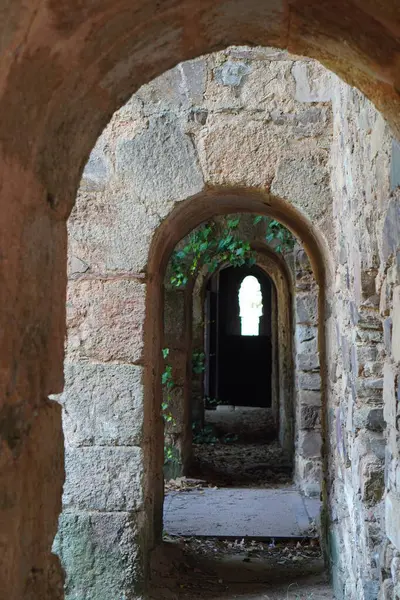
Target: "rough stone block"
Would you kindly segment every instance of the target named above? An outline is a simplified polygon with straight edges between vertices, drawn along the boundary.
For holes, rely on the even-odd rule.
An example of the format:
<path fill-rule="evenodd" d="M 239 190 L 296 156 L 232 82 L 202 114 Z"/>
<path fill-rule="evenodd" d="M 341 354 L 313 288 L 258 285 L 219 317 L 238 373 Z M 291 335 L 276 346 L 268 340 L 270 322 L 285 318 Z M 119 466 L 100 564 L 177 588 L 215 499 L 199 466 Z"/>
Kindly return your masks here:
<path fill-rule="evenodd" d="M 64 368 L 65 374 L 65 391 L 56 399 L 63 405 L 63 430 L 67 445 L 80 446 L 96 445 L 101 446 L 121 446 L 140 445 L 142 436 L 143 418 L 143 386 L 142 381 L 143 367 L 128 365 L 109 365 L 82 363 L 66 363 Z"/>
<path fill-rule="evenodd" d="M 284 127 L 291 127 L 293 139 L 302 139 L 309 137 L 323 134 L 326 130 L 326 126 L 329 118 L 329 111 L 324 107 L 311 107 L 295 113 L 289 112 L 284 112 L 279 108 L 271 111 L 271 117 L 274 124 Z"/>
<path fill-rule="evenodd" d="M 314 371 L 319 368 L 319 355 L 315 353 L 301 353 L 297 355 L 297 368 L 302 371 Z"/>
<path fill-rule="evenodd" d="M 356 333 L 357 342 L 364 344 L 375 344 L 383 342 L 383 330 L 381 331 L 373 329 L 367 329 L 357 328 Z"/>
<path fill-rule="evenodd" d="M 227 60 L 220 66 L 214 69 L 214 76 L 216 81 L 222 85 L 236 87 L 240 86 L 244 77 L 251 71 L 251 67 L 248 62 L 235 60 L 236 61 Z"/>
<path fill-rule="evenodd" d="M 129 115 L 132 120 L 137 119 L 138 113 L 142 113 L 146 116 L 158 115 L 159 116 L 168 112 L 173 114 L 178 110 L 185 110 L 188 105 L 188 99 L 183 79 L 181 68 L 174 68 L 163 73 L 154 80 L 141 87 L 134 96 L 140 101 L 140 108 L 136 108 L 134 104 L 130 108 L 126 107 L 129 111 Z M 123 117 L 126 119 L 128 111 L 124 111 Z"/>
<path fill-rule="evenodd" d="M 384 418 L 389 427 L 394 428 L 396 425 L 397 405 L 395 393 L 395 371 L 393 365 L 387 362 L 386 362 L 384 366 L 384 383 L 383 394 L 384 414 Z"/>
<path fill-rule="evenodd" d="M 109 162 L 105 155 L 100 143 L 98 143 L 91 153 L 85 167 L 82 175 L 81 188 L 88 190 L 99 191 L 103 189 L 109 180 L 111 170 Z"/>
<path fill-rule="evenodd" d="M 139 521 L 139 515 L 128 513 L 71 513 L 65 512 L 60 516 L 58 532 L 52 549 L 60 558 L 66 574 L 65 593 L 67 600 L 83 599 L 88 600 L 107 600 L 123 598 L 131 598 L 134 592 L 140 592 L 143 582 L 141 558 L 142 549 L 139 545 L 137 521 Z"/>
<path fill-rule="evenodd" d="M 363 599 L 366 600 L 376 600 L 376 599 L 378 595 L 380 585 L 379 580 L 373 580 L 373 581 L 370 579 L 366 581 L 363 581 L 362 585 L 363 591 Z"/>
<path fill-rule="evenodd" d="M 393 492 L 387 492 L 385 499 L 385 519 L 386 533 L 388 537 L 397 550 L 400 551 L 400 497 Z"/>
<path fill-rule="evenodd" d="M 300 372 L 297 377 L 298 381 L 298 386 L 300 390 L 321 390 L 321 378 L 319 373 Z"/>
<path fill-rule="evenodd" d="M 292 68 L 292 74 L 296 83 L 296 90 L 295 97 L 298 102 L 331 102 L 336 80 L 336 77 L 331 73 L 327 71 L 317 63 L 301 61 L 296 61 Z"/>
<path fill-rule="evenodd" d="M 394 547 L 391 543 L 388 538 L 385 537 L 381 546 L 380 552 L 379 561 L 383 574 L 387 577 L 391 577 L 391 565 L 394 554 L 396 551 Z"/>
<path fill-rule="evenodd" d="M 393 581 L 394 585 L 397 585 L 400 581 L 400 557 L 398 552 L 395 552 L 395 554 L 392 559 L 390 567 L 391 576 Z"/>
<path fill-rule="evenodd" d="M 376 460 L 374 456 L 367 455 L 360 460 L 360 470 L 361 496 L 364 503 L 371 505 L 378 503 L 382 498 L 385 490 L 384 477 L 384 466 L 383 461 Z"/>
<path fill-rule="evenodd" d="M 382 403 L 383 399 L 383 378 L 359 378 L 356 383 L 357 397 L 373 403 Z"/>
<path fill-rule="evenodd" d="M 394 588 L 393 582 L 391 579 L 387 579 L 382 582 L 381 587 L 379 591 L 378 600 L 393 600 L 393 596 Z"/>
<path fill-rule="evenodd" d="M 232 88 L 241 102 L 241 106 L 245 106 L 249 110 L 257 111 L 262 110 L 267 114 L 274 112 L 288 116 L 290 120 L 296 120 L 297 115 L 293 110 L 295 103 L 293 98 L 294 94 L 294 83 L 290 76 L 290 70 L 293 63 L 289 60 L 270 61 L 262 59 L 258 61 L 253 60 L 250 64 L 251 70 L 242 80 L 239 95 L 236 88 Z M 271 96 L 275 101 L 274 106 L 271 105 Z M 291 128 L 291 136 L 295 133 Z M 264 121 L 264 127 L 268 124 Z M 278 137 L 282 134 L 277 132 Z M 301 112 L 301 108 L 296 113 Z"/>
<path fill-rule="evenodd" d="M 132 194 L 143 202 L 148 202 L 153 212 L 157 212 L 161 218 L 165 218 L 172 208 L 174 202 L 185 199 L 203 190 L 203 176 L 190 138 L 183 131 L 179 121 L 159 116 L 150 121 L 148 128 L 140 132 L 132 139 L 118 139 L 116 150 L 116 172 L 122 177 L 126 185 L 132 190 Z"/>
<path fill-rule="evenodd" d="M 379 355 L 377 347 L 374 345 L 366 345 L 368 346 L 361 345 L 356 346 L 357 356 L 357 361 L 360 366 L 363 366 L 366 362 L 376 361 Z"/>
<path fill-rule="evenodd" d="M 299 402 L 299 406 L 305 405 L 309 405 L 317 407 L 321 407 L 321 395 L 320 391 L 310 390 L 299 390 L 298 394 Z"/>
<path fill-rule="evenodd" d="M 318 327 L 314 326 L 300 324 L 296 324 L 295 332 L 296 342 L 296 347 L 298 352 L 305 351 L 305 347 L 315 347 L 317 350 L 318 344 Z"/>
<path fill-rule="evenodd" d="M 226 185 L 268 186 L 274 177 L 276 164 L 280 153 L 279 146 L 280 142 L 273 130 L 260 121 L 250 120 L 240 114 L 236 115 L 227 114 L 209 115 L 207 122 L 207 130 L 199 137 L 198 148 L 200 160 L 207 183 Z M 243 148 L 246 148 L 247 160 L 243 161 Z"/>
<path fill-rule="evenodd" d="M 207 74 L 205 61 L 202 57 L 198 59 L 184 62 L 179 65 L 182 72 L 182 83 L 191 104 L 202 104 L 205 91 L 206 80 Z"/>
<path fill-rule="evenodd" d="M 172 421 L 166 423 L 165 426 L 166 431 L 176 433 L 185 431 L 186 424 L 184 416 L 185 410 L 185 395 L 183 386 L 176 385 L 173 389 L 169 394 L 168 407 L 168 413 L 172 415 L 173 419 Z M 166 394 L 164 397 L 166 401 Z"/>
<path fill-rule="evenodd" d="M 82 279 L 69 282 L 67 305 L 67 325 L 68 329 L 67 352 L 67 360 L 76 360 L 89 358 L 101 362 L 115 361 L 138 362 L 142 358 L 143 342 L 143 330 L 145 315 L 145 299 L 146 285 L 137 280 L 120 278 L 107 280 L 93 279 Z"/>
<path fill-rule="evenodd" d="M 331 190 L 329 186 L 329 172 L 327 167 L 319 157 L 314 155 L 306 155 L 302 156 L 298 154 L 296 157 L 286 157 L 281 159 L 278 165 L 276 175 L 271 186 L 271 192 L 276 195 L 290 200 L 298 209 L 307 214 L 312 221 L 317 220 L 325 216 L 331 201 Z M 293 197 L 293 189 L 298 190 Z"/>
<path fill-rule="evenodd" d="M 370 455 L 368 460 L 372 461 L 372 457 L 383 464 L 385 459 L 385 447 L 386 445 L 384 437 L 381 432 L 375 432 L 364 430 L 360 430 L 353 443 L 352 452 L 352 463 L 359 464 L 361 458 Z"/>
<path fill-rule="evenodd" d="M 305 405 L 300 407 L 300 412 L 299 429 L 313 429 L 321 427 L 321 411 L 320 406 Z"/>
<path fill-rule="evenodd" d="M 382 432 L 385 428 L 385 421 L 383 415 L 383 408 L 372 408 L 368 406 L 365 406 L 354 410 L 353 419 L 353 423 L 356 430 L 358 429 L 365 428 L 373 431 Z"/>
<path fill-rule="evenodd" d="M 312 339 L 306 340 L 302 342 L 298 341 L 296 341 L 296 346 L 297 354 L 300 355 L 300 354 L 307 355 L 317 355 L 318 358 L 318 339 L 319 338 L 315 337 Z"/>
<path fill-rule="evenodd" d="M 135 447 L 95 447 L 73 448 L 69 447 L 66 451 L 65 461 L 66 481 L 64 488 L 63 503 L 65 508 L 94 511 L 125 511 L 138 510 L 143 502 L 143 457 L 141 448 Z"/>
<path fill-rule="evenodd" d="M 135 273 L 143 271 L 147 264 L 150 245 L 155 229 L 160 225 L 160 217 L 156 211 L 152 211 L 137 198 L 126 188 L 122 189 L 110 185 L 106 193 L 89 195 L 80 189 L 74 209 L 68 222 L 69 240 L 69 255 L 75 257 L 75 268 L 78 260 L 82 261 L 78 272 L 89 271 L 103 275 L 107 273 Z M 69 275 L 77 271 L 70 268 Z"/>
<path fill-rule="evenodd" d="M 398 362 L 400 361 L 400 286 L 396 286 L 393 291 L 393 301 L 392 320 L 393 324 L 392 335 L 392 354 L 395 361 Z"/>
<path fill-rule="evenodd" d="M 321 452 L 322 440 L 320 432 L 310 431 L 300 431 L 297 445 L 299 454 L 305 458 L 317 458 L 321 456 Z"/>
<path fill-rule="evenodd" d="M 400 232 L 400 198 L 398 194 L 389 201 L 382 232 L 382 251 L 384 260 L 387 260 L 389 257 L 397 252 L 399 246 Z"/>
<path fill-rule="evenodd" d="M 320 460 L 316 459 L 310 459 L 297 455 L 295 465 L 295 480 L 300 489 L 304 492 L 306 496 L 319 496 L 321 491 L 322 471 L 322 465 Z"/>
<path fill-rule="evenodd" d="M 382 361 L 378 361 L 376 362 L 368 362 L 364 364 L 362 372 L 359 374 L 363 376 L 363 377 L 370 378 L 381 378 L 383 375 L 383 366 Z"/>
<path fill-rule="evenodd" d="M 383 329 L 384 341 L 385 351 L 390 355 L 392 344 L 392 319 L 391 317 L 387 317 L 383 322 Z"/>

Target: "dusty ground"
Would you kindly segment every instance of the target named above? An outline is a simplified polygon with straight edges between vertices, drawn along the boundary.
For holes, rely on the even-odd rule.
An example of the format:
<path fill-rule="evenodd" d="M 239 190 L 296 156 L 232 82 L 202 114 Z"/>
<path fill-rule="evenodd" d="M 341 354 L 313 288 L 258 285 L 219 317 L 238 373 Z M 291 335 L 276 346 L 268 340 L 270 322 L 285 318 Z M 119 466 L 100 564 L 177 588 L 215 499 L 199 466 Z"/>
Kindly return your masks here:
<path fill-rule="evenodd" d="M 277 435 L 277 429 L 271 408 L 247 407 L 221 406 L 216 410 L 205 410 L 205 424 L 212 426 L 218 435 L 228 434 L 229 433 L 238 435 L 240 441 L 252 443 L 258 442 L 263 443 L 276 439 Z"/>
<path fill-rule="evenodd" d="M 166 536 L 162 545 L 154 551 L 152 565 L 152 581 L 151 600 L 333 600 L 334 596 L 328 581 L 320 547 L 317 539 L 276 543 L 272 540 L 265 542 L 246 540 L 221 540 L 210 538 L 173 538 Z M 291 485 L 292 465 L 272 434 L 266 438 L 261 435 L 249 436 L 247 427 L 244 431 L 237 427 L 239 413 L 225 417 L 214 412 L 210 438 L 214 438 L 214 443 L 198 443 L 193 445 L 193 463 L 189 478 L 180 478 L 166 483 L 166 491 L 198 489 L 205 487 L 272 487 Z M 255 413 L 247 415 L 247 423 L 251 428 L 259 416 Z M 271 426 L 271 416 L 265 412 L 260 430 L 265 430 L 266 421 Z M 222 443 L 233 435 L 237 440 L 233 443 Z"/>
<path fill-rule="evenodd" d="M 216 410 L 205 410 L 205 427 L 203 432 L 195 432 L 193 440 L 193 459 L 189 475 L 191 477 L 206 480 L 210 485 L 225 486 L 249 486 L 253 487 L 288 484 L 291 480 L 292 470 L 291 462 L 276 440 L 276 427 L 271 409 L 265 408 L 233 407 L 223 406 Z"/>
<path fill-rule="evenodd" d="M 179 538 L 174 540 L 170 538 L 155 553 L 153 558 L 151 599 L 156 600 L 215 600 L 219 599 L 230 600 L 330 600 L 334 598 L 326 577 L 320 549 L 317 542 L 305 543 L 296 542 L 281 544 L 239 541 L 233 542 L 209 539 L 205 541 L 194 538 Z"/>
<path fill-rule="evenodd" d="M 220 486 L 249 486 L 254 487 L 287 484 L 291 482 L 292 468 L 291 462 L 278 443 L 275 441 L 268 444 L 242 444 L 238 443 L 226 444 L 221 443 L 209 444 L 193 444 L 193 461 L 189 476 L 196 478 L 204 479 L 210 484 Z"/>

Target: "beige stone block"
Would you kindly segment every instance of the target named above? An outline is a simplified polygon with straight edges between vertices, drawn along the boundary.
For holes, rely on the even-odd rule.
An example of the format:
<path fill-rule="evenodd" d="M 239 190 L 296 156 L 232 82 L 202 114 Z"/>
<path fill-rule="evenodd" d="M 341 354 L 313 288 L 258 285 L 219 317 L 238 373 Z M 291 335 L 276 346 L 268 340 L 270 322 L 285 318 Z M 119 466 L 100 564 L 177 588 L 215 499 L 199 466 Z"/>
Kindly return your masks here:
<path fill-rule="evenodd" d="M 78 195 L 77 201 L 68 223 L 69 241 L 69 276 L 86 271 L 104 274 L 111 272 L 141 272 L 147 264 L 149 249 L 154 232 L 160 223 L 160 217 L 156 210 L 147 206 L 125 188 L 121 190 L 117 184 L 110 185 L 105 193 L 88 194 L 81 189 Z"/>
<path fill-rule="evenodd" d="M 146 287 L 144 283 L 134 279 L 113 278 L 108 280 L 92 279 L 82 279 L 69 282 L 67 298 L 67 325 L 68 329 L 67 350 L 68 360 L 85 359 L 90 359 L 101 362 L 122 361 L 133 363 L 140 361 L 142 357 L 143 343 L 143 328 L 145 316 L 145 295 Z"/>
<path fill-rule="evenodd" d="M 274 176 L 279 155 L 281 151 L 279 147 L 280 143 L 273 129 L 261 121 L 250 119 L 245 115 L 225 115 L 217 114 L 207 120 L 208 128 L 201 135 L 198 141 L 199 158 L 202 165 L 205 179 L 207 183 L 218 184 L 231 184 L 248 186 L 269 187 Z"/>
<path fill-rule="evenodd" d="M 83 447 L 81 448 L 67 448 L 65 459 L 66 481 L 64 487 L 63 504 L 64 508 L 94 511 L 105 511 L 109 512 L 137 510 L 143 505 L 143 454 L 140 447 Z"/>
<path fill-rule="evenodd" d="M 120 364 L 93 364 L 86 362 L 65 364 L 65 390 L 56 399 L 63 407 L 63 428 L 66 444 L 70 446 L 132 446 L 141 444 L 143 423 L 143 366 Z"/>

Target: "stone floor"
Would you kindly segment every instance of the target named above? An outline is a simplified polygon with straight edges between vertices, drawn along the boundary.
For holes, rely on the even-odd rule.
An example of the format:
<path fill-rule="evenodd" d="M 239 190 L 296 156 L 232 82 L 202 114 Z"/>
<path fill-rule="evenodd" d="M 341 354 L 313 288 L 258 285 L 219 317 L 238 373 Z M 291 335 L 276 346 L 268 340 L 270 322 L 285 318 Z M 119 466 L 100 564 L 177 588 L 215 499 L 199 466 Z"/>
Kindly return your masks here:
<path fill-rule="evenodd" d="M 320 501 L 304 497 L 291 485 L 275 489 L 216 488 L 207 488 L 181 492 L 172 492 L 166 495 L 164 503 L 164 529 L 169 535 L 178 536 L 237 538 L 249 537 L 255 539 L 302 537 L 310 535 L 310 526 L 318 517 L 320 509 Z"/>

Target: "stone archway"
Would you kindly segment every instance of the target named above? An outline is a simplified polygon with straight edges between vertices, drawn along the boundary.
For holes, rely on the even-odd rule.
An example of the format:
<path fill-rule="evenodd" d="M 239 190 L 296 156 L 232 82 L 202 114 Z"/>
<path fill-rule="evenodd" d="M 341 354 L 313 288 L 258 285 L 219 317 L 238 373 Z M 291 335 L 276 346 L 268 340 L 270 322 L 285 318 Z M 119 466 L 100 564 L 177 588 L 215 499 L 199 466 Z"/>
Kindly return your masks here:
<path fill-rule="evenodd" d="M 62 482 L 60 410 L 43 398 L 62 389 L 66 244 L 65 220 L 73 203 L 79 177 L 90 149 L 102 126 L 113 111 L 139 84 L 186 57 L 234 42 L 250 41 L 290 46 L 293 50 L 316 56 L 366 92 L 395 124 L 398 104 L 396 91 L 398 44 L 394 35 L 397 13 L 393 6 L 368 12 L 346 4 L 349 20 L 345 20 L 341 5 L 303 6 L 292 5 L 289 11 L 274 8 L 281 28 L 267 30 L 262 23 L 275 24 L 277 20 L 271 17 L 271 6 L 256 2 L 246 9 L 247 20 L 243 20 L 239 2 L 228 10 L 204 14 L 201 7 L 180 8 L 165 6 L 162 13 L 146 5 L 128 13 L 123 2 L 90 9 L 82 5 L 78 9 L 33 5 L 24 11 L 17 5 L 10 6 L 10 18 L 7 22 L 2 65 L 2 112 L 8 116 L 2 127 L 2 161 L 4 210 L 2 226 L 4 245 L 7 251 L 3 274 L 5 296 L 2 302 L 4 319 L 2 382 L 7 400 L 3 413 L 6 462 L 3 473 L 7 490 L 4 517 L 4 552 L 7 577 L 4 588 L 10 597 L 45 597 L 51 595 L 54 584 L 49 548 L 55 528 Z M 43 481 L 48 481 L 49 490 L 45 493 Z M 150 13 L 149 21 L 140 29 Z"/>
<path fill-rule="evenodd" d="M 212 278 L 225 265 L 221 265 L 212 276 L 206 269 L 202 269 L 194 280 L 189 281 L 187 287 L 181 289 L 171 286 L 167 277 L 164 283 L 164 343 L 168 348 L 169 353 L 166 362 L 171 368 L 174 374 L 174 392 L 171 398 L 174 423 L 166 428 L 170 431 L 182 473 L 187 473 L 191 455 L 191 419 L 203 424 L 204 414 L 205 378 L 208 378 L 206 356 L 204 371 L 194 372 L 192 368 L 192 358 L 193 352 L 206 355 L 207 351 L 205 346 L 207 318 L 205 314 L 206 290 Z M 244 238 L 249 240 L 256 254 L 256 265 L 271 281 L 273 288 L 271 312 L 272 346 L 272 370 L 271 385 L 272 411 L 279 433 L 279 440 L 289 454 L 293 454 L 293 429 L 292 425 L 294 400 L 293 341 L 294 332 L 292 308 L 292 278 L 285 261 L 263 243 L 253 238 L 247 230 Z"/>
<path fill-rule="evenodd" d="M 216 215 L 245 212 L 280 218 L 301 239 L 310 253 L 310 258 L 316 269 L 315 273 L 320 287 L 319 307 L 321 316 L 326 309 L 324 291 L 330 284 L 326 271 L 328 264 L 325 257 L 324 243 L 320 241 L 318 233 L 292 208 L 284 211 L 282 201 L 269 197 L 267 201 L 263 193 L 246 190 L 226 190 L 221 189 L 207 192 L 181 204 L 157 231 L 150 255 L 149 267 L 148 300 L 146 318 L 147 326 L 145 330 L 145 365 L 152 365 L 145 368 L 145 408 L 148 412 L 145 421 L 146 443 L 152 462 L 145 467 L 148 479 L 152 479 L 147 488 L 153 491 L 151 502 L 154 511 L 148 516 L 153 519 L 154 528 L 152 532 L 155 540 L 159 539 L 161 531 L 160 515 L 162 510 L 163 495 L 162 482 L 163 447 L 162 425 L 159 407 L 161 395 L 160 383 L 162 370 L 161 351 L 162 340 L 160 334 L 163 327 L 162 319 L 163 307 L 163 288 L 164 274 L 171 253 L 177 242 L 202 222 Z M 321 364 L 324 365 L 324 353 L 325 341 L 324 320 L 322 316 L 319 322 L 320 332 L 319 336 L 320 342 Z M 325 384 L 324 379 L 320 387 L 323 395 Z M 151 416 L 151 431 L 147 428 Z"/>

